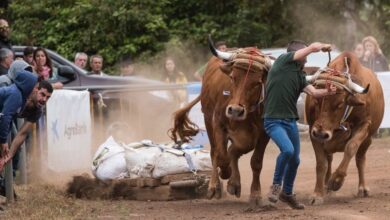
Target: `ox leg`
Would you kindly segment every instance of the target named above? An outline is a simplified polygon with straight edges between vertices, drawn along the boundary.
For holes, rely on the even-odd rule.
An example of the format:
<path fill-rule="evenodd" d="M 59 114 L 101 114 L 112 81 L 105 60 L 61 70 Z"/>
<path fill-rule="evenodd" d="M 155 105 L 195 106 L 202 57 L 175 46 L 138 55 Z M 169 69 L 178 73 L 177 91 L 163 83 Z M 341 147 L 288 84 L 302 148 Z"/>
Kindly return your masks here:
<path fill-rule="evenodd" d="M 214 157 L 216 162 L 217 167 L 219 167 L 219 175 L 222 179 L 226 179 L 230 178 L 231 175 L 230 158 L 227 151 L 227 146 L 228 142 L 227 135 L 222 131 L 216 131 L 215 129 L 215 138 L 216 148 L 214 153 L 215 153 Z"/>
<path fill-rule="evenodd" d="M 316 160 L 316 182 L 314 191 L 314 195 L 311 201 L 312 206 L 313 205 L 319 205 L 323 204 L 325 192 L 325 180 L 326 170 L 328 169 L 327 156 L 321 145 L 317 143 L 317 144 L 313 142 L 313 147 L 315 152 Z"/>
<path fill-rule="evenodd" d="M 368 197 L 369 195 L 369 189 L 366 185 L 365 180 L 365 175 L 364 177 L 365 171 L 366 154 L 367 150 L 371 144 L 372 140 L 370 136 L 362 145 L 357 152 L 355 158 L 359 176 L 358 196 L 361 197 Z"/>
<path fill-rule="evenodd" d="M 230 172 L 229 163 L 229 159 L 227 155 L 226 144 L 227 146 L 227 139 L 226 135 L 219 129 L 208 129 L 212 126 L 206 122 L 206 126 L 210 140 L 211 147 L 211 151 L 210 153 L 213 167 L 211 177 L 209 184 L 207 196 L 210 199 L 214 197 L 218 199 L 222 198 L 222 185 L 220 180 L 218 174 L 224 173 L 226 175 L 230 175 L 229 170 Z M 218 167 L 222 168 L 221 169 L 221 173 L 218 172 Z M 212 130 L 214 132 L 208 132 Z M 225 168 L 228 167 L 229 169 Z"/>
<path fill-rule="evenodd" d="M 232 195 L 234 195 L 238 198 L 240 197 L 241 193 L 240 175 L 238 165 L 238 161 L 242 154 L 233 143 L 229 148 L 228 151 L 229 151 L 230 163 L 231 171 L 231 175 L 228 181 L 227 187 L 227 191 Z"/>
<path fill-rule="evenodd" d="M 216 160 L 216 146 L 214 134 L 213 129 L 211 122 L 213 120 L 205 115 L 205 124 L 210 143 L 210 153 L 212 165 L 212 171 L 211 178 L 209 182 L 207 197 L 209 199 L 213 199 L 211 198 L 216 197 L 218 199 L 222 197 L 222 185 L 218 175 L 218 168 Z"/>
<path fill-rule="evenodd" d="M 332 168 L 333 154 L 328 154 L 327 157 L 327 170 L 325 178 L 325 182 L 326 184 L 329 180 L 332 173 Z"/>
<path fill-rule="evenodd" d="M 367 123 L 366 123 L 359 129 L 357 131 L 353 136 L 348 142 L 345 148 L 343 158 L 340 164 L 334 173 L 332 174 L 330 179 L 328 183 L 328 189 L 334 191 L 336 191 L 340 189 L 344 182 L 347 170 L 349 164 L 351 159 L 355 156 L 362 143 L 368 136 L 368 128 L 369 124 Z"/>
<path fill-rule="evenodd" d="M 264 154 L 264 152 L 269 141 L 269 136 L 264 133 L 259 137 L 265 137 L 259 140 L 261 141 L 255 146 L 255 148 L 253 154 L 251 158 L 251 162 L 252 174 L 253 174 L 250 193 L 250 205 L 257 206 L 261 205 L 261 191 L 260 174 L 262 169 Z"/>
<path fill-rule="evenodd" d="M 218 169 L 214 159 L 212 159 L 212 166 L 213 166 L 212 170 L 211 179 L 210 179 L 208 188 L 207 197 L 208 199 L 212 199 L 214 197 L 218 199 L 220 199 L 222 196 L 222 185 L 218 175 Z"/>

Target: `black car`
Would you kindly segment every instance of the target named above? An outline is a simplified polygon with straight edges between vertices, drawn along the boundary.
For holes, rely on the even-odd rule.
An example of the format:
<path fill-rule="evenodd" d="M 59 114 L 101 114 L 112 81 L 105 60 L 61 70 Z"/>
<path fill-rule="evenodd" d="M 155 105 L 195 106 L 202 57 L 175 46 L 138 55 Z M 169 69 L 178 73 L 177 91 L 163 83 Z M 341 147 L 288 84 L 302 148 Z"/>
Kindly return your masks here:
<path fill-rule="evenodd" d="M 118 76 L 103 76 L 87 75 L 87 71 L 80 68 L 70 61 L 53 51 L 45 48 L 52 62 L 54 67 L 58 69 L 58 80 L 64 84 L 64 89 L 79 90 L 86 90 L 90 91 L 93 101 L 92 105 L 95 122 L 106 128 L 118 122 L 124 122 L 128 124 L 133 136 L 138 136 L 141 138 L 150 137 L 150 134 L 162 133 L 166 137 L 166 131 L 170 125 L 170 115 L 176 110 L 178 105 L 172 98 L 173 90 L 182 89 L 186 89 L 186 85 L 181 85 L 169 84 L 159 81 L 147 79 L 137 76 L 124 77 Z M 22 57 L 25 46 L 14 46 L 13 49 L 16 57 Z M 148 126 L 151 122 L 152 126 Z"/>

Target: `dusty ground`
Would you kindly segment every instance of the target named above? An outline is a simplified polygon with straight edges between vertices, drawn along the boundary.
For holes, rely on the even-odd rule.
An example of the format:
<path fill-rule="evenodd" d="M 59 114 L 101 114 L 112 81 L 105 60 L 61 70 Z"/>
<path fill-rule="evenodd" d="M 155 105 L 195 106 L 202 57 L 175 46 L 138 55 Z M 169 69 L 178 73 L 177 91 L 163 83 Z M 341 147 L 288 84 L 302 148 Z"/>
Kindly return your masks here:
<path fill-rule="evenodd" d="M 357 171 L 354 163 L 350 164 L 348 175 L 344 185 L 339 191 L 326 198 L 325 204 L 321 206 L 308 206 L 302 211 L 293 210 L 283 204 L 277 204 L 277 210 L 254 210 L 248 209 L 248 202 L 249 186 L 251 179 L 251 173 L 249 165 L 249 155 L 244 156 L 240 161 L 243 188 L 241 198 L 237 199 L 229 195 L 225 195 L 221 200 L 209 200 L 205 199 L 186 201 L 152 202 L 126 201 L 95 201 L 79 200 L 66 197 L 64 191 L 64 186 L 56 186 L 44 184 L 39 185 L 17 186 L 16 189 L 20 198 L 16 203 L 3 206 L 4 211 L 0 211 L 0 219 L 344 219 L 390 219 L 390 138 L 374 139 L 373 146 L 368 150 L 366 179 L 371 189 L 371 196 L 367 198 L 359 198 L 355 197 L 357 190 Z M 301 200 L 308 204 L 314 187 L 315 179 L 315 158 L 310 142 L 302 140 L 301 164 L 296 182 L 295 190 Z M 275 159 L 278 152 L 273 144 L 269 144 L 266 153 L 261 180 L 264 198 L 271 182 Z M 342 154 L 336 154 L 334 161 L 334 168 L 339 162 Z"/>

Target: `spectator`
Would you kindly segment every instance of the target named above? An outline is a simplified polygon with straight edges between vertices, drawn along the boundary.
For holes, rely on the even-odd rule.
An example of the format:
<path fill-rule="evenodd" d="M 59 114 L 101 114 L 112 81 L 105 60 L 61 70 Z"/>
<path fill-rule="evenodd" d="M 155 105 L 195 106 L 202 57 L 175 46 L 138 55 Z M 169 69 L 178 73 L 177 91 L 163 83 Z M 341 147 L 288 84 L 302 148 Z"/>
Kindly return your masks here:
<path fill-rule="evenodd" d="M 134 76 L 136 75 L 134 71 L 134 65 L 133 65 L 131 57 L 127 57 L 129 58 L 123 60 L 121 64 L 121 76 Z"/>
<path fill-rule="evenodd" d="M 206 68 L 207 67 L 207 63 L 206 63 L 194 73 L 194 78 L 200 81 L 202 81 L 203 76 Z M 223 51 L 223 52 L 227 50 L 227 46 L 225 42 L 223 41 L 220 41 L 216 42 L 215 46 L 218 50 Z"/>
<path fill-rule="evenodd" d="M 174 61 L 172 58 L 168 57 L 165 61 L 165 65 L 163 78 L 162 78 L 165 82 L 169 83 L 184 84 L 188 82 L 188 81 L 184 73 L 183 73 L 177 69 Z M 186 91 L 172 91 L 172 97 L 180 107 L 184 105 L 186 103 L 187 99 L 187 95 Z"/>
<path fill-rule="evenodd" d="M 5 75 L 8 73 L 8 69 L 9 69 L 14 59 L 14 56 L 13 51 L 7 48 L 1 48 L 0 51 L 0 77 L 1 75 Z"/>
<path fill-rule="evenodd" d="M 34 63 L 34 48 L 30 46 L 26 47 L 25 48 L 23 51 L 23 60 L 29 64 L 29 65 L 34 66 L 35 66 Z"/>
<path fill-rule="evenodd" d="M 8 22 L 4 19 L 0 19 L 0 48 L 9 48 L 7 49 L 12 50 L 12 45 L 9 39 L 10 35 L 10 28 Z"/>
<path fill-rule="evenodd" d="M 26 68 L 29 72 L 31 72 L 33 71 L 31 66 L 28 65 L 25 61 L 21 60 L 15 60 L 11 65 L 8 71 L 8 74 L 6 75 L 1 75 L 0 78 L 0 87 L 8 86 L 12 84 L 16 76 L 16 70 L 22 70 Z"/>
<path fill-rule="evenodd" d="M 85 69 L 87 64 L 88 59 L 88 55 L 86 53 L 82 52 L 78 52 L 77 54 L 76 52 L 74 63 L 79 67 L 82 69 Z"/>
<path fill-rule="evenodd" d="M 90 63 L 91 71 L 87 73 L 89 74 L 87 75 L 97 75 L 102 76 L 106 75 L 106 74 L 102 72 L 103 64 L 103 57 L 99 55 L 92 55 L 90 59 Z"/>
<path fill-rule="evenodd" d="M 24 123 L 17 133 L 12 142 L 8 156 L 4 157 L 0 160 L 0 172 L 1 172 L 3 165 L 7 163 L 11 159 L 13 158 L 20 147 L 27 137 L 31 130 L 33 126 L 38 120 L 42 115 L 44 108 L 53 91 L 53 87 L 49 82 L 45 81 L 41 81 L 35 86 L 30 95 L 22 112 L 17 115 L 17 117 L 25 119 Z"/>
<path fill-rule="evenodd" d="M 121 72 L 121 76 L 134 76 L 136 75 L 134 69 L 134 65 L 130 63 L 131 64 L 126 65 L 128 66 L 123 66 Z"/>
<path fill-rule="evenodd" d="M 35 49 L 33 54 L 35 66 L 34 67 L 34 71 L 38 76 L 39 81 L 44 80 L 55 80 L 58 78 L 56 69 L 53 67 L 52 62 L 45 49 L 40 47 L 36 48 L 38 49 Z M 61 89 L 64 85 L 60 82 L 54 82 L 56 83 L 52 83 L 53 88 L 56 89 Z"/>
<path fill-rule="evenodd" d="M 362 43 L 359 43 L 355 45 L 354 50 L 355 55 L 359 58 L 360 61 L 362 61 L 364 53 L 364 48 Z"/>
<path fill-rule="evenodd" d="M 377 41 L 374 37 L 370 36 L 366 36 L 362 41 L 362 42 L 364 49 L 364 53 L 362 61 L 362 64 L 368 68 L 369 68 L 375 72 L 386 71 L 390 70 L 389 69 L 388 63 L 386 59 L 381 50 Z"/>
<path fill-rule="evenodd" d="M 174 61 L 172 58 L 168 57 L 165 61 L 165 65 L 163 77 L 163 81 L 164 81 L 168 83 L 172 83 L 183 84 L 188 82 L 188 81 L 184 73 L 183 73 L 178 70 L 177 69 Z"/>
<path fill-rule="evenodd" d="M 16 115 L 20 109 L 24 108 L 26 101 L 29 97 L 35 86 L 37 82 L 37 77 L 32 74 L 28 71 L 24 70 L 19 72 L 13 80 L 14 84 L 4 87 L 0 88 L 0 108 L 2 116 L 0 118 L 0 134 L 1 156 L 3 159 L 7 157 L 8 153 L 8 145 L 7 141 L 10 130 L 12 120 Z"/>

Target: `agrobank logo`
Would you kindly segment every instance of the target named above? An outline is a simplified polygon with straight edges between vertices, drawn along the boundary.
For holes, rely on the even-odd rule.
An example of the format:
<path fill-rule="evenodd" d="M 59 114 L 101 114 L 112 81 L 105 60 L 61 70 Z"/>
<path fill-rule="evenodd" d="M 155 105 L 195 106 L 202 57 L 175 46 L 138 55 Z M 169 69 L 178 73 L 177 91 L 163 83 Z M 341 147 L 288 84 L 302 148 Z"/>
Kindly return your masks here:
<path fill-rule="evenodd" d="M 74 122 L 76 123 L 65 124 L 63 134 L 68 140 L 76 136 L 78 136 L 87 134 L 87 126 L 85 122 L 80 123 Z M 57 119 L 52 122 L 51 128 L 53 136 L 53 142 L 59 141 L 60 137 L 59 136 L 59 127 L 58 119 Z"/>

